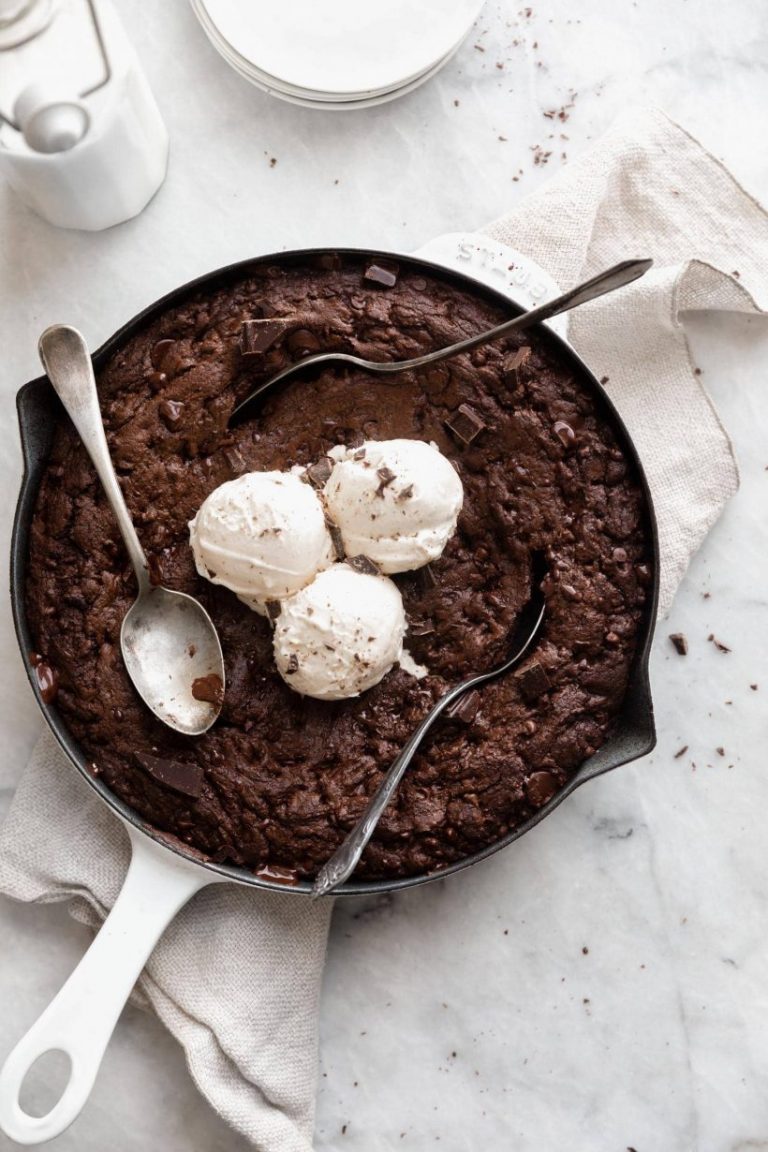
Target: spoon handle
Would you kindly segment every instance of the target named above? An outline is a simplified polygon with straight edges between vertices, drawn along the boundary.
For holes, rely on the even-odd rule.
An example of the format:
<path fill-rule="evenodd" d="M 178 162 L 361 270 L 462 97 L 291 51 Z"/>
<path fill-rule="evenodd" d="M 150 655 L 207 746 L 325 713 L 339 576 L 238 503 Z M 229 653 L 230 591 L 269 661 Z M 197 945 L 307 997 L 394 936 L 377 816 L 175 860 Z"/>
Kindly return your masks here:
<path fill-rule="evenodd" d="M 85 339 L 77 329 L 64 325 L 55 325 L 46 329 L 40 338 L 38 348 L 41 361 L 52 385 L 74 425 L 93 463 L 115 516 L 138 581 L 140 593 L 150 586 L 146 556 L 137 535 L 113 467 L 104 430 L 91 358 Z"/>

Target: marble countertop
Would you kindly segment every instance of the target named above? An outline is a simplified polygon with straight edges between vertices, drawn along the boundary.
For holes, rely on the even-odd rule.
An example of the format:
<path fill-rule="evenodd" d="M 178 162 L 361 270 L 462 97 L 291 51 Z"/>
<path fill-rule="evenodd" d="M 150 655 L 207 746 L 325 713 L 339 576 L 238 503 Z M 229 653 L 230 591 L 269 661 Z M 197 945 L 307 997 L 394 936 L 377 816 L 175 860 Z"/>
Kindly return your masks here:
<path fill-rule="evenodd" d="M 689 325 L 694 356 L 735 444 L 743 485 L 695 560 L 659 633 L 651 665 L 660 741 L 652 756 L 588 784 L 522 841 L 474 870 L 394 898 L 340 903 L 334 917 L 322 1007 L 322 1054 L 316 1142 L 318 1152 L 508 1148 L 526 1152 L 572 1147 L 593 1152 L 753 1152 L 768 1148 L 768 896 L 765 639 L 768 634 L 768 416 L 764 378 L 768 325 L 759 319 L 701 316 Z M 768 199 L 765 109 L 768 105 L 768 17 L 762 0 L 731 0 L 726 21 L 716 0 L 597 0 L 579 7 L 557 0 L 528 7 L 490 0 L 470 39 L 437 79 L 402 100 L 363 113 L 318 113 L 275 102 L 241 81 L 212 50 L 184 1 L 142 8 L 119 2 L 171 132 L 172 150 L 168 181 L 140 219 L 103 234 L 60 233 L 34 217 L 0 185 L 0 335 L 4 413 L 0 426 L 0 549 L 7 556 L 12 502 L 20 467 L 12 399 L 17 387 L 38 372 L 35 348 L 40 329 L 58 319 L 79 325 L 94 346 L 145 304 L 195 274 L 253 253 L 322 243 L 414 248 L 441 232 L 472 229 L 499 215 L 585 147 L 630 102 L 656 102 L 698 136 L 758 198 Z M 64 1150 L 244 1152 L 245 1145 L 203 1104 L 186 1072 L 181 1052 L 155 1020 L 131 1007 L 124 1013 L 87 1110 L 56 1146 Z M 89 935 L 61 909 L 0 903 L 0 1052 L 5 1052 L 45 1005 L 79 958 Z M 0 765 L 0 817 L 41 725 L 23 676 L 4 590 L 0 632 L 5 659 L 0 714 L 6 752 Z M 689 636 L 690 655 L 679 658 L 666 637 L 677 630 Z M 553 122 L 544 113 L 564 107 L 568 122 Z M 706 639 L 713 632 L 732 650 L 724 654 Z"/>

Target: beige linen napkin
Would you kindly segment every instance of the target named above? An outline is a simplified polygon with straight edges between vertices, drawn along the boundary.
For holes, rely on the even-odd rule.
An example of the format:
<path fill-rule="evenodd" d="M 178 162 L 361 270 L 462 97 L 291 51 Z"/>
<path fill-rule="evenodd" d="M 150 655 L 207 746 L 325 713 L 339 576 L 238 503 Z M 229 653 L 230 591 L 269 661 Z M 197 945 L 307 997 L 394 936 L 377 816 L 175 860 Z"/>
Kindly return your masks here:
<path fill-rule="evenodd" d="M 662 545 L 662 607 L 667 608 L 686 565 L 738 482 L 729 442 L 690 363 L 679 314 L 686 309 L 759 310 L 755 298 L 768 299 L 768 223 L 763 212 L 711 156 L 659 112 L 625 117 L 583 157 L 487 231 L 535 258 L 565 287 L 625 257 L 651 255 L 657 263 L 652 272 L 631 289 L 580 309 L 571 320 L 570 339 L 599 376 L 609 376 L 608 387 L 641 452 L 654 494 Z M 316 1072 L 317 1008 L 330 905 L 218 886 L 197 895 L 161 939 L 142 978 L 139 989 L 185 1049 L 191 1074 L 213 1107 L 264 1152 L 305 1152 L 310 1148 Z M 71 901 L 74 914 L 96 925 L 113 902 L 126 869 L 129 848 L 121 826 L 65 762 L 47 735 L 37 747 L 0 836 L 0 891 L 23 901 Z"/>

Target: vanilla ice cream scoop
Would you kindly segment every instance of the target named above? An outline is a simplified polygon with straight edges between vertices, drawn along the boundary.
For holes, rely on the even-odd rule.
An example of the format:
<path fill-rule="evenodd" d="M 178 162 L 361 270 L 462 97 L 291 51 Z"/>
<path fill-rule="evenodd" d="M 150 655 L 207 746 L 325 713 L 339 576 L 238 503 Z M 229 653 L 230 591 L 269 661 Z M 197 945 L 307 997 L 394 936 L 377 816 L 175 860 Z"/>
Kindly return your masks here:
<path fill-rule="evenodd" d="M 264 614 L 266 602 L 279 600 L 304 588 L 317 574 L 333 562 L 334 551 L 321 502 L 315 490 L 293 473 L 271 471 L 249 473 L 219 486 L 204 501 L 190 525 L 190 540 L 198 573 L 215 583 L 227 586 L 251 607 Z"/>
<path fill-rule="evenodd" d="M 312 583 L 282 603 L 273 634 L 274 655 L 278 670 L 287 684 L 301 694 L 324 700 L 340 699 L 355 696 L 377 684 L 401 657 L 406 624 L 404 608 L 398 587 L 386 577 L 360 573 L 344 563 L 337 563 L 318 575 Z"/>
<path fill-rule="evenodd" d="M 382 572 L 391 574 L 418 568 L 438 558 L 454 532 L 463 502 L 463 488 L 459 476 L 447 458 L 433 445 L 420 440 L 394 439 L 385 441 L 367 441 L 358 449 L 339 448 L 331 452 L 336 461 L 325 487 L 324 495 L 329 516 L 339 528 L 346 554 L 352 556 L 363 554 L 376 562 Z"/>

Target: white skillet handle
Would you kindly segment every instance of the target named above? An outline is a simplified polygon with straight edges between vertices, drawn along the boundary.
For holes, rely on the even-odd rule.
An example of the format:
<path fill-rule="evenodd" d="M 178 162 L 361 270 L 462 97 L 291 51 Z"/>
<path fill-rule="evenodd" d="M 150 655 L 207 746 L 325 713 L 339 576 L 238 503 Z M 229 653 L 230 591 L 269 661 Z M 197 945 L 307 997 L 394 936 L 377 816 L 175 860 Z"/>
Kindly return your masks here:
<path fill-rule="evenodd" d="M 9 1138 L 25 1145 L 41 1143 L 59 1135 L 75 1120 L 89 1097 L 110 1036 L 142 968 L 168 923 L 197 890 L 216 880 L 211 873 L 179 858 L 131 829 L 132 859 L 123 888 L 112 910 L 83 959 L 46 1010 L 12 1052 L 0 1072 L 0 1126 Z M 25 1075 L 40 1056 L 52 1050 L 62 1050 L 71 1060 L 70 1079 L 59 1101 L 46 1116 L 36 1118 L 25 1113 L 18 1102 Z"/>

